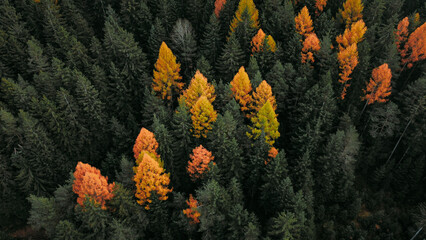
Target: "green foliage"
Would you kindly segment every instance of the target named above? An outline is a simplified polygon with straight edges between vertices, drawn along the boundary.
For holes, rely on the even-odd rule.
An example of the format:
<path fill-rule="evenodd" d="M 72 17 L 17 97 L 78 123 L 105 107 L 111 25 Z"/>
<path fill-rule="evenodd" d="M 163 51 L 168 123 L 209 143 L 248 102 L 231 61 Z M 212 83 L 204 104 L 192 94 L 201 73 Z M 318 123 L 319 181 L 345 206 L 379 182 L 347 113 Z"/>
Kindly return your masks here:
<path fill-rule="evenodd" d="M 238 69 L 245 63 L 244 57 L 244 53 L 237 39 L 233 33 L 225 45 L 219 58 L 216 64 L 217 73 L 221 73 L 221 79 L 225 82 L 230 82 L 238 71 Z"/>

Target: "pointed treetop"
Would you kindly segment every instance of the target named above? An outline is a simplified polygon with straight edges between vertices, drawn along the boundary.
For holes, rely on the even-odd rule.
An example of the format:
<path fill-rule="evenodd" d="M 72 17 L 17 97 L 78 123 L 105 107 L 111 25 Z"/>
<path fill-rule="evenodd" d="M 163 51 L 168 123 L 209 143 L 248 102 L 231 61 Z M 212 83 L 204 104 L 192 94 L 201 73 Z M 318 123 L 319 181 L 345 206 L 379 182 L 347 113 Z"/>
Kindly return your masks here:
<path fill-rule="evenodd" d="M 253 110 L 255 114 L 261 109 L 268 100 L 271 104 L 273 109 L 275 112 L 277 107 L 276 104 L 276 100 L 274 96 L 272 94 L 272 89 L 270 85 L 264 80 L 263 80 L 256 89 L 256 90 L 253 94 L 253 100 L 251 105 L 251 109 Z"/>
<path fill-rule="evenodd" d="M 350 28 L 345 29 L 344 33 L 336 37 L 336 42 L 339 43 L 339 49 L 346 48 L 353 44 L 356 44 L 360 42 L 364 39 L 364 34 L 366 33 L 367 29 L 363 20 L 362 19 L 352 24 Z"/>
<path fill-rule="evenodd" d="M 408 17 L 406 17 L 403 19 L 398 23 L 397 30 L 395 33 L 396 35 L 396 41 L 397 49 L 399 52 L 402 58 L 405 58 L 407 54 L 405 51 L 404 46 L 408 38 L 409 33 L 408 28 L 409 24 L 409 20 Z"/>
<path fill-rule="evenodd" d="M 386 62 L 377 68 L 373 69 L 372 73 L 372 77 L 367 85 L 367 89 L 363 90 L 366 95 L 361 100 L 367 100 L 369 105 L 377 101 L 382 103 L 388 101 L 387 97 L 391 94 L 391 83 L 392 73 Z"/>
<path fill-rule="evenodd" d="M 135 142 L 133 149 L 135 159 L 139 159 L 138 158 L 142 151 L 146 151 L 158 156 L 157 152 L 158 144 L 155 138 L 154 134 L 145 128 L 142 128 Z"/>
<path fill-rule="evenodd" d="M 200 138 L 201 137 L 206 138 L 208 133 L 212 128 L 212 123 L 216 121 L 217 117 L 217 113 L 214 109 L 213 106 L 207 98 L 207 97 L 203 95 L 199 98 L 190 111 L 192 115 L 191 118 L 193 122 L 193 128 L 191 130 L 196 138 Z"/>
<path fill-rule="evenodd" d="M 202 176 L 205 172 L 209 170 L 209 166 L 208 168 L 209 163 L 213 161 L 214 157 L 211 152 L 206 149 L 201 145 L 200 146 L 194 149 L 193 150 L 193 154 L 190 155 L 190 159 L 191 159 L 188 163 L 187 170 L 192 180 L 195 181 L 198 179 L 202 178 Z"/>
<path fill-rule="evenodd" d="M 248 107 L 252 100 L 250 93 L 252 90 L 252 86 L 249 78 L 243 66 L 242 66 L 234 77 L 230 84 L 232 85 L 231 89 L 235 98 L 240 105 L 242 111 L 247 111 Z"/>
<path fill-rule="evenodd" d="M 176 58 L 169 47 L 167 46 L 165 42 L 162 42 L 160 49 L 158 58 L 155 66 L 153 82 L 152 86 L 154 91 L 158 93 L 162 99 L 172 100 L 173 92 L 175 91 L 179 92 L 182 88 L 184 84 L 178 81 L 183 78 L 179 75 L 180 69 L 180 64 L 176 62 Z"/>
<path fill-rule="evenodd" d="M 215 8 L 214 12 L 217 18 L 219 18 L 220 11 L 222 10 L 226 2 L 226 0 L 216 0 L 214 6 L 215 4 Z"/>
<path fill-rule="evenodd" d="M 209 100 L 211 104 L 215 99 L 216 98 L 214 86 L 208 82 L 207 78 L 198 70 L 197 70 L 188 87 L 183 93 L 181 97 L 181 98 L 185 100 L 186 105 L 190 108 L 194 105 L 201 96 L 206 96 L 208 100 Z"/>
<path fill-rule="evenodd" d="M 250 27 L 255 28 L 259 28 L 259 22 L 258 18 L 259 14 L 253 1 L 254 0 L 240 0 L 238 7 L 238 8 L 232 21 L 230 27 L 230 32 L 233 33 L 237 27 L 243 20 L 242 16 L 245 11 L 246 11 L 248 15 L 249 15 L 251 20 L 251 24 Z"/>
<path fill-rule="evenodd" d="M 309 62 L 314 62 L 314 60 L 313 53 L 319 51 L 321 47 L 320 46 L 320 42 L 316 34 L 314 33 L 310 33 L 306 38 L 303 43 L 302 53 L 302 63 Z"/>
<path fill-rule="evenodd" d="M 191 219 L 190 222 L 192 224 L 196 224 L 200 222 L 199 218 L 201 215 L 199 211 L 197 209 L 199 205 L 197 200 L 194 198 L 193 198 L 192 194 L 190 194 L 190 198 L 186 202 L 189 208 L 188 208 L 182 211 L 187 217 Z"/>
<path fill-rule="evenodd" d="M 402 58 L 402 63 L 407 65 L 408 68 L 411 68 L 415 62 L 425 60 L 426 58 L 426 23 L 425 23 L 419 27 L 412 33 L 410 35 L 406 44 L 404 48 L 407 53 L 411 53 L 406 59 Z"/>
<path fill-rule="evenodd" d="M 262 107 L 259 111 L 255 117 L 251 118 L 252 126 L 250 126 L 252 132 L 247 132 L 247 136 L 253 139 L 256 139 L 261 136 L 262 130 L 265 134 L 265 142 L 272 146 L 277 138 L 280 136 L 280 133 L 278 132 L 279 124 L 276 113 L 273 109 L 272 105 L 268 100 Z"/>
<path fill-rule="evenodd" d="M 363 5 L 361 1 L 362 0 L 346 0 L 346 1 L 343 5 L 343 10 L 339 9 L 339 11 L 342 17 L 346 24 L 346 27 L 350 26 L 353 23 L 359 20 L 363 17 L 362 13 L 363 9 Z"/>
<path fill-rule="evenodd" d="M 304 7 L 303 7 L 299 14 L 295 17 L 296 29 L 296 30 L 299 34 L 303 36 L 307 36 L 309 34 L 313 31 L 313 23 L 308 10 L 306 6 Z"/>
<path fill-rule="evenodd" d="M 316 0 L 315 6 L 317 10 L 316 11 L 317 15 L 318 14 L 323 11 L 323 10 L 327 3 L 327 0 Z"/>

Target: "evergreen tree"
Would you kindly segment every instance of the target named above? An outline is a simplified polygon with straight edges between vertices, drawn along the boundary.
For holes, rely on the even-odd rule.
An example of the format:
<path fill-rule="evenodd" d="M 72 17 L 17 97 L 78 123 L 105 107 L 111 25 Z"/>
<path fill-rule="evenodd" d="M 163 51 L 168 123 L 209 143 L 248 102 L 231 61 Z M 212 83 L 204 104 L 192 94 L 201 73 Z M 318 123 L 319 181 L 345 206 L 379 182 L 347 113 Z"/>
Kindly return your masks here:
<path fill-rule="evenodd" d="M 230 82 L 235 74 L 238 70 L 238 68 L 245 64 L 244 53 L 234 34 L 228 39 L 228 40 L 223 49 L 221 55 L 218 59 L 216 66 L 216 72 L 221 73 L 221 79 L 225 82 Z"/>
<path fill-rule="evenodd" d="M 219 53 L 222 46 L 222 41 L 220 29 L 220 23 L 218 18 L 213 14 L 210 17 L 209 22 L 206 26 L 202 36 L 202 39 L 200 43 L 200 50 L 201 54 L 207 58 L 211 64 L 212 64 L 216 63 L 218 58 L 219 58 Z"/>

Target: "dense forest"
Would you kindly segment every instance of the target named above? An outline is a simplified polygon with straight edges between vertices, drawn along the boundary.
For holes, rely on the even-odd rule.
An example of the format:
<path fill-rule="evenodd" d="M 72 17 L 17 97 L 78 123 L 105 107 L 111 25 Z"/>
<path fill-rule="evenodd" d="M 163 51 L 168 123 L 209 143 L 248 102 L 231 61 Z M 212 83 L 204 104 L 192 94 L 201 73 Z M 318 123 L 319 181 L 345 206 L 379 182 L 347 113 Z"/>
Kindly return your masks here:
<path fill-rule="evenodd" d="M 260 239 L 265 240 L 320 239 L 426 239 L 426 233 L 426 3 L 420 0 L 80 0 L 0 0 L 0 239 Z"/>

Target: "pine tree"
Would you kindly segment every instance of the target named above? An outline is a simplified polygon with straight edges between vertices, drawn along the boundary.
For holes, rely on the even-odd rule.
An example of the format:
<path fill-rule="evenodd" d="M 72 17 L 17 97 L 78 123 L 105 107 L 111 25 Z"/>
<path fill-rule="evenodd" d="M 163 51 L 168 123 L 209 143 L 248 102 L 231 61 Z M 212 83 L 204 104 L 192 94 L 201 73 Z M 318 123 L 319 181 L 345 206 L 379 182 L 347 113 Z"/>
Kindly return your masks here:
<path fill-rule="evenodd" d="M 158 152 L 164 162 L 165 168 L 169 170 L 170 174 L 173 176 L 175 172 L 175 161 L 174 152 L 172 147 L 172 143 L 175 141 L 173 137 L 168 130 L 165 125 L 161 123 L 159 119 L 154 114 L 154 121 L 152 127 L 154 133 L 159 143 Z"/>
<path fill-rule="evenodd" d="M 295 71 L 293 70 L 295 69 L 290 69 L 286 70 L 283 66 L 280 61 L 276 61 L 276 62 L 269 72 L 266 75 L 266 80 L 271 86 L 272 90 L 276 95 L 276 101 L 281 104 L 278 104 L 277 112 L 282 113 L 285 105 L 284 103 L 288 93 L 289 87 L 287 82 L 290 80 L 286 75 L 289 74 L 291 75 L 291 70 Z M 287 65 L 290 66 L 292 65 Z"/>
<path fill-rule="evenodd" d="M 225 45 L 219 58 L 216 64 L 217 73 L 221 73 L 222 80 L 228 83 L 238 70 L 237 69 L 243 65 L 245 61 L 244 58 L 244 53 L 234 33 L 230 37 Z"/>
<path fill-rule="evenodd" d="M 159 56 L 155 65 L 153 84 L 152 86 L 154 91 L 155 91 L 160 95 L 162 99 L 166 99 L 171 101 L 176 94 L 175 92 L 179 93 L 185 83 L 178 82 L 183 78 L 179 75 L 180 69 L 180 64 L 176 62 L 176 58 L 173 54 L 171 50 L 167 47 L 166 43 L 163 42 L 160 47 Z"/>
<path fill-rule="evenodd" d="M 200 44 L 200 50 L 201 54 L 207 58 L 211 64 L 216 63 L 217 60 L 219 56 L 220 49 L 222 45 L 222 40 L 220 32 L 220 24 L 219 20 L 216 16 L 212 14 L 210 17 L 209 21 L 204 30 Z"/>

